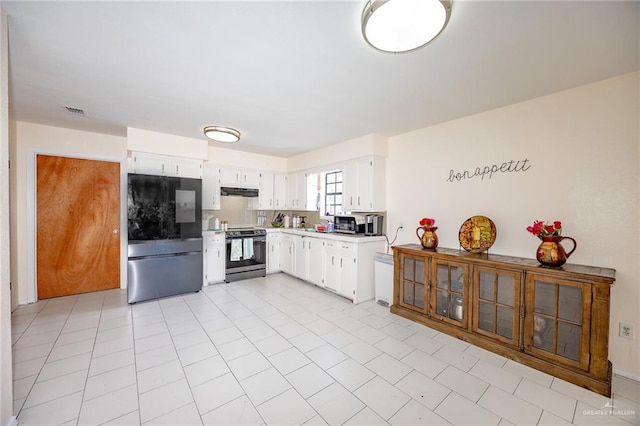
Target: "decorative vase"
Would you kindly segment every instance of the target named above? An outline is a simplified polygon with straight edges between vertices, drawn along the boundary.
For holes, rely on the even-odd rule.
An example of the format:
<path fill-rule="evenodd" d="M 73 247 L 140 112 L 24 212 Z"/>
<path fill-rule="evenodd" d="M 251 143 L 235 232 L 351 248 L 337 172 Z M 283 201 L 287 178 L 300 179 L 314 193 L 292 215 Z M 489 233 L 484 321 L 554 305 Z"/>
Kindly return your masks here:
<path fill-rule="evenodd" d="M 536 256 L 537 260 L 542 264 L 547 266 L 558 267 L 563 265 L 567 260 L 570 255 L 574 252 L 577 247 L 576 241 L 572 237 L 554 236 L 541 236 L 540 238 L 542 242 L 537 249 Z M 573 244 L 573 248 L 567 253 L 560 242 L 564 240 L 570 240 Z"/>
<path fill-rule="evenodd" d="M 438 245 L 438 238 L 435 232 L 438 228 L 436 227 L 418 227 L 416 230 L 416 235 L 420 240 L 423 247 L 427 249 L 435 249 Z M 423 231 L 421 236 L 420 233 L 421 229 Z"/>

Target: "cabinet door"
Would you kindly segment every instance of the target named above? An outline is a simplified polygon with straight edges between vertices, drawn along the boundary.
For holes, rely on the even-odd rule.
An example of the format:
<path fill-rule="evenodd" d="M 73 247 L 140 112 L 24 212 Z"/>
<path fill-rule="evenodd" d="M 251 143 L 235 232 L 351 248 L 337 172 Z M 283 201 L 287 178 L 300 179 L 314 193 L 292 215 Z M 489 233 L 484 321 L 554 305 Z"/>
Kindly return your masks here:
<path fill-rule="evenodd" d="M 527 276 L 526 287 L 525 318 L 525 351 L 542 358 L 547 358 L 559 363 L 587 370 L 589 365 L 591 294 L 589 284 L 550 277 L 542 275 L 532 274 Z"/>
<path fill-rule="evenodd" d="M 520 272 L 483 267 L 475 267 L 473 283 L 472 330 L 477 333 L 500 341 L 515 347 L 519 347 L 520 327 L 520 316 L 522 277 Z"/>
<path fill-rule="evenodd" d="M 260 172 L 253 170 L 242 170 L 241 177 L 241 185 L 245 186 L 257 188 L 260 184 Z"/>
<path fill-rule="evenodd" d="M 171 161 L 172 175 L 179 177 L 199 179 L 203 179 L 203 164 L 202 160 L 189 159 L 185 158 L 172 158 Z"/>
<path fill-rule="evenodd" d="M 205 164 L 203 171 L 202 194 L 202 206 L 203 210 L 220 210 L 220 175 L 218 166 L 210 164 Z"/>
<path fill-rule="evenodd" d="M 308 252 L 307 248 L 308 238 L 300 236 L 294 236 L 295 241 L 294 260 L 295 264 L 294 271 L 294 275 L 299 278 L 305 280 L 308 278 L 307 261 Z"/>
<path fill-rule="evenodd" d="M 286 174 L 282 173 L 275 173 L 274 176 L 273 201 L 273 208 L 277 210 L 279 209 L 283 209 L 286 207 L 287 197 L 287 187 L 288 183 Z"/>
<path fill-rule="evenodd" d="M 220 167 L 219 171 L 220 175 L 220 180 L 221 186 L 236 186 L 240 184 L 241 180 L 241 175 L 242 171 L 238 168 L 230 167 Z"/>
<path fill-rule="evenodd" d="M 260 172 L 259 177 L 260 182 L 259 185 L 258 210 L 272 210 L 275 208 L 274 203 L 274 174 L 271 172 Z"/>
<path fill-rule="evenodd" d="M 137 154 L 137 153 L 132 156 L 134 173 L 140 174 L 157 175 L 170 175 L 169 164 L 169 159 L 166 157 L 150 154 Z"/>
<path fill-rule="evenodd" d="M 279 233 L 267 233 L 267 247 L 268 245 L 267 260 L 266 273 L 272 273 L 279 272 L 281 269 L 280 265 L 281 239 Z"/>
<path fill-rule="evenodd" d="M 338 293 L 352 300 L 355 298 L 355 293 L 357 274 L 357 254 L 355 246 L 351 244 L 340 243 L 339 248 L 339 259 L 338 282 Z"/>
<path fill-rule="evenodd" d="M 206 283 L 215 283 L 224 281 L 225 275 L 225 245 L 224 234 L 216 234 L 206 237 L 205 242 L 206 246 L 205 247 L 206 254 L 205 258 L 206 268 Z"/>
<path fill-rule="evenodd" d="M 321 286 L 322 284 L 323 269 L 322 260 L 323 249 L 322 240 L 317 238 L 307 238 L 307 245 L 308 255 L 307 259 L 308 281 L 316 285 Z"/>
<path fill-rule="evenodd" d="M 401 255 L 401 271 L 402 283 L 400 287 L 400 297 L 399 304 L 406 307 L 423 313 L 427 313 L 427 294 L 426 290 L 428 281 L 427 276 L 427 265 L 426 258 L 415 258 L 405 255 Z"/>
<path fill-rule="evenodd" d="M 295 269 L 294 258 L 295 242 L 293 236 L 289 235 L 282 235 L 281 240 L 281 265 L 282 271 L 291 275 L 294 275 Z"/>
<path fill-rule="evenodd" d="M 432 259 L 431 264 L 430 314 L 432 318 L 436 318 L 448 323 L 466 328 L 468 324 L 468 314 L 470 306 L 468 292 L 468 265 L 464 263 L 450 262 Z"/>
<path fill-rule="evenodd" d="M 343 203 L 343 210 L 348 211 L 357 210 L 358 173 L 356 161 L 351 161 L 344 164 L 343 169 L 343 193 L 342 197 Z"/>
<path fill-rule="evenodd" d="M 338 286 L 338 269 L 339 265 L 338 256 L 337 243 L 336 241 L 326 240 L 323 247 L 323 281 L 324 287 L 332 291 L 337 292 Z"/>

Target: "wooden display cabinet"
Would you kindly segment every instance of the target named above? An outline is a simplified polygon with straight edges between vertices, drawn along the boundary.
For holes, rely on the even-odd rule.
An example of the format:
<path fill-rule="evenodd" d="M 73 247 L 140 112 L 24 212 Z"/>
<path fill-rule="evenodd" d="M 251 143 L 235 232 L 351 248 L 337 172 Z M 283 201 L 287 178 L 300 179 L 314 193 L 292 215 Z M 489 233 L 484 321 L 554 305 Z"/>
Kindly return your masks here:
<path fill-rule="evenodd" d="M 536 260 L 506 256 L 470 253 L 460 250 L 442 248 L 427 250 L 416 244 L 394 246 L 394 302 L 391 312 L 415 321 L 606 396 L 611 396 L 611 364 L 608 359 L 609 313 L 610 286 L 615 281 L 615 271 L 611 269 L 567 264 L 560 268 L 542 267 Z"/>

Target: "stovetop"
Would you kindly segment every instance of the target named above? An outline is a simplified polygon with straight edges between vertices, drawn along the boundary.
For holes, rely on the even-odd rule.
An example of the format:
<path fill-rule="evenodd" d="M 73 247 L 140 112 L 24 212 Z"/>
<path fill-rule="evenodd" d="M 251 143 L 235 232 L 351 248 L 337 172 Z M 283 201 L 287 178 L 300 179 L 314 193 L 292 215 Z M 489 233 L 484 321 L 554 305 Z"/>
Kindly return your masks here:
<path fill-rule="evenodd" d="M 266 235 L 266 230 L 262 228 L 248 228 L 229 228 L 226 232 L 226 237 L 243 237 L 262 236 Z"/>

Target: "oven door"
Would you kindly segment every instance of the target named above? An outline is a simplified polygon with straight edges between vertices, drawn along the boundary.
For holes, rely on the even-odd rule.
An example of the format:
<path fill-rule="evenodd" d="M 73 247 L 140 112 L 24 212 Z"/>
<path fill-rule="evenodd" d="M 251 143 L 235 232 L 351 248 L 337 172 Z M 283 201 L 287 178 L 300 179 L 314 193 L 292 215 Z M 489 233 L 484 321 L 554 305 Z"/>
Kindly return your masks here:
<path fill-rule="evenodd" d="M 262 235 L 260 236 L 253 236 L 231 237 L 226 237 L 226 260 L 225 281 L 229 282 L 249 278 L 264 276 L 266 275 L 266 236 Z"/>

